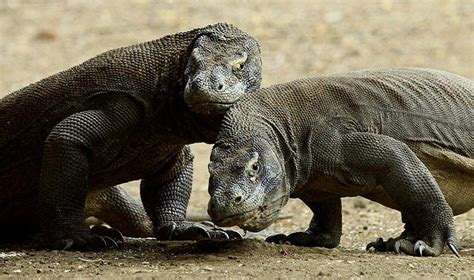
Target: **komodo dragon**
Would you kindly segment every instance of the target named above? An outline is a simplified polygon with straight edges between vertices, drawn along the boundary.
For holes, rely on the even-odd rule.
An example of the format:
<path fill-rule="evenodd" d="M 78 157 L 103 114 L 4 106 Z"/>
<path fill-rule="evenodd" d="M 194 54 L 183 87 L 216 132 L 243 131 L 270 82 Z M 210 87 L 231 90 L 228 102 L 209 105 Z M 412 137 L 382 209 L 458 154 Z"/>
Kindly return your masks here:
<path fill-rule="evenodd" d="M 141 196 L 146 212 L 152 221 L 154 234 L 159 239 L 182 239 L 208 237 L 217 238 L 228 237 L 230 232 L 194 224 L 185 220 L 185 214 L 191 190 L 193 159 L 188 144 L 198 142 L 214 142 L 224 111 L 235 101 L 245 94 L 259 88 L 261 79 L 261 57 L 257 40 L 230 24 L 215 24 L 140 44 L 108 51 L 83 63 L 14 92 L 1 99 L 0 108 L 1 135 L 0 140 L 0 222 L 2 234 L 11 235 L 41 229 L 44 244 L 52 248 L 88 250 L 100 249 L 112 245 L 117 232 L 92 231 L 84 224 L 85 214 L 93 215 L 132 235 L 147 235 L 142 219 L 145 215 L 142 205 L 135 203 L 115 185 L 141 178 Z"/>
<path fill-rule="evenodd" d="M 360 195 L 401 212 L 405 230 L 399 237 L 385 242 L 381 239 L 368 245 L 378 250 L 402 252 L 412 255 L 440 255 L 445 243 L 457 254 L 453 216 L 472 210 L 474 203 L 474 168 L 473 151 L 474 109 L 473 104 L 474 84 L 472 80 L 442 71 L 418 69 L 392 69 L 359 71 L 299 80 L 262 89 L 242 99 L 227 111 L 211 155 L 209 192 L 211 196 L 208 211 L 214 222 L 221 226 L 237 225 L 246 230 L 259 231 L 271 224 L 289 198 L 300 198 L 315 213 L 307 231 L 270 237 L 268 241 L 281 241 L 303 246 L 335 247 L 340 243 L 341 229 L 341 197 Z"/>

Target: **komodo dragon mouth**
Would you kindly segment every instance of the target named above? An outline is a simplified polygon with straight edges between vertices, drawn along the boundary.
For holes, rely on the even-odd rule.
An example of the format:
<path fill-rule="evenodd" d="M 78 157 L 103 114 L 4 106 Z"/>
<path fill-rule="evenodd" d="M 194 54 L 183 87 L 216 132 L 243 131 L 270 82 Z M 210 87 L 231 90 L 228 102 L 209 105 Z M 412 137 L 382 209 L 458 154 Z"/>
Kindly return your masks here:
<path fill-rule="evenodd" d="M 236 214 L 214 221 L 217 225 L 222 226 L 232 226 L 236 225 L 245 230 L 256 232 L 263 230 L 271 224 L 277 219 L 280 212 L 282 208 L 288 200 L 288 195 L 283 195 L 263 205 L 261 205 L 252 210 L 245 212 Z"/>
<path fill-rule="evenodd" d="M 189 108 L 192 110 L 197 107 L 199 107 L 200 111 L 206 111 L 209 113 L 221 112 L 225 112 L 235 101 L 233 102 L 198 102 L 190 104 L 188 104 Z"/>

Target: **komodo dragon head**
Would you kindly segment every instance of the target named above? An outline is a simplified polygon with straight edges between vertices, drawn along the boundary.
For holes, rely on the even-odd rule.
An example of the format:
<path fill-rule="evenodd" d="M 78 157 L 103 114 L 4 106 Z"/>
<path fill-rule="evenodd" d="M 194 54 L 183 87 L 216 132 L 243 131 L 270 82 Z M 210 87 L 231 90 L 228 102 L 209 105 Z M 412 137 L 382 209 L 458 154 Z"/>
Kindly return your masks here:
<path fill-rule="evenodd" d="M 285 176 L 284 163 L 279 159 L 282 159 L 275 147 L 263 138 L 256 137 L 251 139 L 239 139 L 234 142 L 217 143 L 213 148 L 209 168 L 210 175 L 209 188 L 211 199 L 208 206 L 208 212 L 213 221 L 220 226 L 228 226 L 237 225 L 243 229 L 251 231 L 259 231 L 267 227 L 276 220 L 281 209 L 289 199 L 290 191 Z"/>
<path fill-rule="evenodd" d="M 230 24 L 219 24 L 213 29 L 205 31 L 196 38 L 190 50 L 190 54 L 184 69 L 184 100 L 190 110 L 196 113 L 206 114 L 223 112 L 236 101 L 245 94 L 254 91 L 260 87 L 261 77 L 261 61 L 259 45 L 255 39 Z"/>

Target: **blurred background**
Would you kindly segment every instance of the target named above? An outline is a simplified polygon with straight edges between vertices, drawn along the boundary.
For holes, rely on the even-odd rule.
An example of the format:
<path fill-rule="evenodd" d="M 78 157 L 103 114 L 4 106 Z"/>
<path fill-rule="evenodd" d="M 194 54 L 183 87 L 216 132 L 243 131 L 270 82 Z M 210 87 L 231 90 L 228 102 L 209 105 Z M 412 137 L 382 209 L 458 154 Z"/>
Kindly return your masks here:
<path fill-rule="evenodd" d="M 474 79 L 474 0 L 446 1 L 360 0 L 332 1 L 326 0 L 260 1 L 204 0 L 200 1 L 94 0 L 75 1 L 71 0 L 0 0 L 0 97 L 54 73 L 68 68 L 109 49 L 151 40 L 170 34 L 218 22 L 227 22 L 237 25 L 260 41 L 263 59 L 263 86 L 305 77 L 356 69 L 383 67 L 426 67 L 446 70 Z M 402 228 L 399 213 L 360 198 L 344 199 L 344 232 L 341 247 L 361 249 L 370 240 L 380 235 L 387 236 L 398 234 Z M 210 146 L 198 143 L 192 147 L 196 157 L 194 185 L 190 209 L 205 211 L 207 204 L 207 168 Z M 269 230 L 288 232 L 305 229 L 311 217 L 310 211 L 297 201 L 291 201 L 284 211 L 293 218 L 279 221 Z M 472 211 L 455 219 L 461 247 L 474 244 L 474 215 Z M 137 182 L 130 182 L 127 187 L 134 195 L 138 194 Z"/>

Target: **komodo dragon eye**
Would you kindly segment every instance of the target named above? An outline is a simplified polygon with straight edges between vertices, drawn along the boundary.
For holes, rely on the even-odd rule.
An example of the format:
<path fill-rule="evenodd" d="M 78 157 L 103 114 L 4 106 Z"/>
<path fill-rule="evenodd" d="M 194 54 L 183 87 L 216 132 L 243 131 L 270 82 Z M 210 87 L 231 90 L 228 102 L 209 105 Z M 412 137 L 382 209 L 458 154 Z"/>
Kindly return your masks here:
<path fill-rule="evenodd" d="M 260 164 L 257 162 L 255 162 L 252 166 L 252 170 L 256 172 L 258 172 L 260 168 Z"/>
<path fill-rule="evenodd" d="M 246 52 L 244 52 L 238 59 L 231 61 L 232 69 L 237 72 L 241 71 L 244 67 L 245 63 L 247 60 L 248 56 Z"/>
<path fill-rule="evenodd" d="M 260 163 L 258 162 L 259 158 L 259 154 L 255 152 L 254 152 L 251 159 L 250 160 L 247 164 L 246 168 L 245 169 L 253 182 L 255 182 L 257 175 L 258 172 L 260 168 Z"/>

